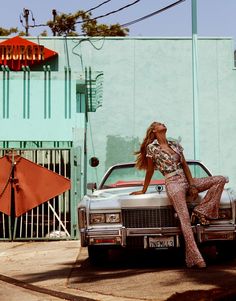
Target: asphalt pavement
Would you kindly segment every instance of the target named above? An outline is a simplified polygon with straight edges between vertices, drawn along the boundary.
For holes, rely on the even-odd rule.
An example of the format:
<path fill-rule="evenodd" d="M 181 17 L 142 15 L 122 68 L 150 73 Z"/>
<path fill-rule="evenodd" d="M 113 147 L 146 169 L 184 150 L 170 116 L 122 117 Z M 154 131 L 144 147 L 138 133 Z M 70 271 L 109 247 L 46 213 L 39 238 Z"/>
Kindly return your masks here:
<path fill-rule="evenodd" d="M 71 240 L 69 241 L 55 241 L 43 242 L 39 241 L 29 242 L 0 242 L 0 300 L 14 301 L 17 300 L 31 301 L 38 300 L 62 300 L 85 301 L 99 300 L 110 301 L 130 301 L 130 299 L 124 298 L 120 298 L 116 296 L 108 296 L 96 293 L 80 290 L 78 283 L 78 288 L 70 288 L 69 281 L 72 271 L 76 264 L 80 251 L 80 240 Z"/>
<path fill-rule="evenodd" d="M 96 269 L 88 265 L 86 248 L 80 248 L 80 244 L 79 240 L 72 240 L 70 241 L 56 241 L 42 242 L 38 241 L 30 242 L 0 242 L 0 301 L 14 301 L 18 300 L 31 301 L 58 301 L 62 300 L 85 301 L 99 300 L 104 301 L 138 301 L 145 300 L 160 301 L 156 294 L 151 294 L 149 299 L 148 294 L 135 294 L 129 295 L 128 290 L 134 287 L 136 291 L 144 285 L 144 289 L 148 290 L 150 284 L 154 290 L 158 283 L 158 275 L 168 274 L 168 278 L 186 274 L 186 272 L 183 267 L 175 269 L 174 275 L 168 273 L 168 269 L 164 269 L 162 273 L 155 273 L 155 269 L 147 270 L 143 268 L 141 277 L 139 268 L 132 268 L 130 276 L 127 269 L 121 271 L 115 266 L 113 270 L 107 269 L 98 272 Z M 160 300 L 182 301 L 187 300 L 209 300 L 203 297 L 199 299 L 195 297 L 189 288 L 187 282 L 186 291 L 187 295 L 166 293 L 170 298 Z M 223 295 L 214 290 L 214 294 L 219 297 L 210 299 L 216 301 L 230 301 L 236 300 L 236 290 Z M 230 273 L 226 273 L 224 267 L 222 275 L 231 275 L 231 282 L 235 280 L 234 263 L 231 268 Z M 210 278 L 218 269 L 213 266 L 209 268 L 208 274 Z M 212 289 L 214 286 L 205 287 L 207 283 L 202 289 Z M 200 276 L 203 275 L 202 272 L 194 272 Z M 209 293 L 209 291 L 202 290 L 202 294 Z M 127 292 L 122 294 L 122 287 Z M 196 293 L 199 295 L 201 286 Z M 162 283 L 165 279 L 159 279 Z M 227 279 L 221 279 L 228 283 Z M 144 284 L 139 282 L 144 280 Z M 120 273 L 117 277 L 116 273 Z M 191 295 L 194 299 L 190 299 Z M 111 280 L 109 275 L 112 275 Z"/>

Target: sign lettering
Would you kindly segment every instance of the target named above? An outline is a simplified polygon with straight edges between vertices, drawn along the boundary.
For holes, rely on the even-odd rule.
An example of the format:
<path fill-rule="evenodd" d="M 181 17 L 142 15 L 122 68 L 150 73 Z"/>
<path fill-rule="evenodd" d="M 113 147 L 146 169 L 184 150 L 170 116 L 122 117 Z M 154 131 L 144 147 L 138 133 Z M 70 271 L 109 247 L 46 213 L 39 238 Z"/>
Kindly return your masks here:
<path fill-rule="evenodd" d="M 0 43 L 0 65 L 6 65 L 12 70 L 16 71 L 21 70 L 22 66 L 30 66 L 41 63 L 52 57 L 57 56 L 57 53 L 44 47 L 43 45 L 39 45 L 30 41 L 24 39 L 20 37 L 15 37 Z"/>

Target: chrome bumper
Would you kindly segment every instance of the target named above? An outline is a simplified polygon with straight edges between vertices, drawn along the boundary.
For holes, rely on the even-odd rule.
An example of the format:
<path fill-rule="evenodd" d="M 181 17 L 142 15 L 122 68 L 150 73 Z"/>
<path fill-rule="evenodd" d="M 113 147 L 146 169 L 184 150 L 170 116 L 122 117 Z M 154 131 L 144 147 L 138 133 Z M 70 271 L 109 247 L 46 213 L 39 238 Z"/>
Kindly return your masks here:
<path fill-rule="evenodd" d="M 200 243 L 208 241 L 227 240 L 236 240 L 236 225 L 234 224 L 219 224 L 217 225 L 212 225 L 205 227 L 200 225 L 196 225 L 194 231 L 195 234 L 196 232 L 197 241 Z"/>
<path fill-rule="evenodd" d="M 106 245 L 127 247 L 127 238 L 134 237 L 143 237 L 144 241 L 144 248 L 148 247 L 146 242 L 148 237 L 152 237 L 156 236 L 161 237 L 175 236 L 175 246 L 180 247 L 179 238 L 181 235 L 181 230 L 179 227 L 159 228 L 126 228 L 122 227 L 112 228 L 97 228 L 82 229 L 80 230 L 81 236 L 81 246 L 94 245 Z M 199 224 L 192 227 L 193 231 L 196 237 L 196 241 L 200 243 L 208 241 L 227 240 L 236 240 L 236 228 L 235 224 L 224 224 L 205 226 Z"/>

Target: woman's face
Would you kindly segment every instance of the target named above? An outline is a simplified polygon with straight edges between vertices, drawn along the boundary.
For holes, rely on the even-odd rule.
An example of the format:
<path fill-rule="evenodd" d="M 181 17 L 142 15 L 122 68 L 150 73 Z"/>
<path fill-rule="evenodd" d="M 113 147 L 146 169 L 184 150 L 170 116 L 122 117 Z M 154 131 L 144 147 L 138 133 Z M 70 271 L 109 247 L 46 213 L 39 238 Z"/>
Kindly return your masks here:
<path fill-rule="evenodd" d="M 165 124 L 158 122 L 156 122 L 153 128 L 153 132 L 156 133 L 166 132 L 167 130 L 166 126 L 165 125 Z"/>

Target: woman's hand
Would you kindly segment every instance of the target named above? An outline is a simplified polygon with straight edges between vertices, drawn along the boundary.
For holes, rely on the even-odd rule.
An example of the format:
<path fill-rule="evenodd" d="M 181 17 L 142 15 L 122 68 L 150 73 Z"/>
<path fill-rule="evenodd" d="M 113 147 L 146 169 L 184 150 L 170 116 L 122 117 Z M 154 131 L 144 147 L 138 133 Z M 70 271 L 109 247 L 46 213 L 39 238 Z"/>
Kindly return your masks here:
<path fill-rule="evenodd" d="M 137 195 L 144 194 L 144 192 L 142 191 L 135 191 L 129 194 L 132 195 Z"/>
<path fill-rule="evenodd" d="M 190 185 L 189 188 L 188 193 L 192 200 L 193 202 L 198 196 L 198 190 L 196 186 L 192 185 Z"/>
<path fill-rule="evenodd" d="M 154 165 L 152 160 L 149 156 L 147 159 L 147 166 L 145 178 L 143 188 L 141 191 L 136 191 L 129 194 L 132 195 L 136 195 L 145 194 L 145 192 L 146 192 L 150 182 L 153 174 L 154 172 Z"/>

